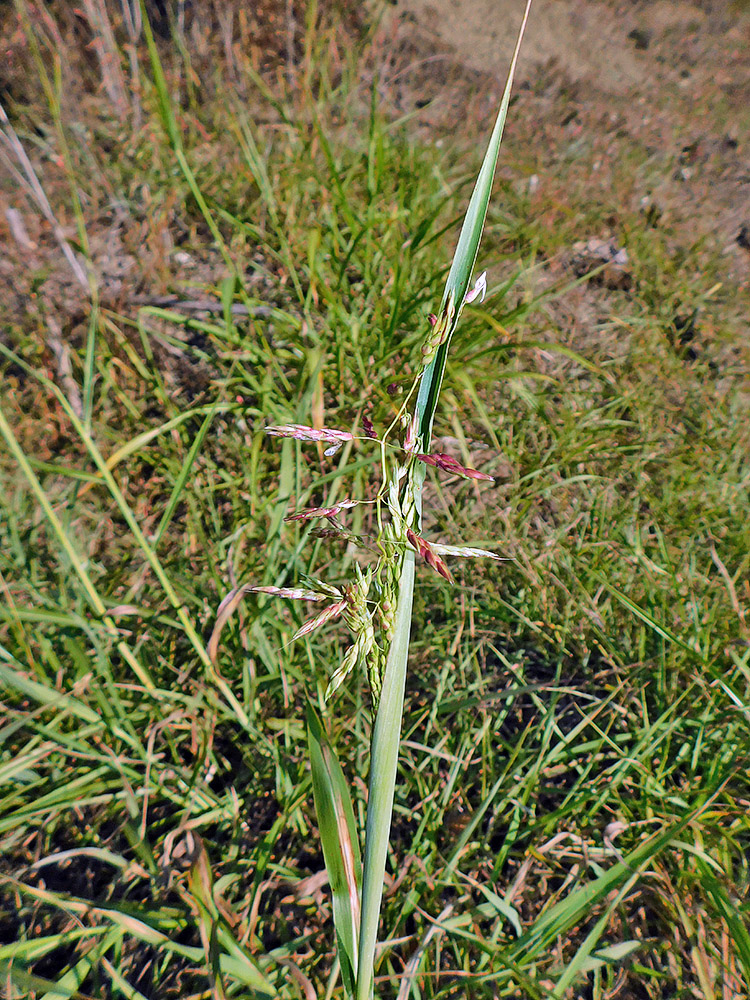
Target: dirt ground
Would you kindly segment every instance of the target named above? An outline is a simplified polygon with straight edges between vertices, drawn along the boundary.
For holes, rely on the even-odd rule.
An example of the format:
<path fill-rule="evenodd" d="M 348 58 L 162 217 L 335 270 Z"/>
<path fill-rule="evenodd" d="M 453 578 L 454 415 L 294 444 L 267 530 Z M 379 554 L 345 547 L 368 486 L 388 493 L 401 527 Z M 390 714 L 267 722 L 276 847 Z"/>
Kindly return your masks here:
<path fill-rule="evenodd" d="M 521 59 L 499 169 L 500 175 L 528 197 L 529 217 L 537 220 L 550 273 L 578 241 L 608 242 L 627 251 L 629 230 L 654 228 L 670 255 L 690 261 L 689 312 L 702 292 L 719 285 L 735 329 L 743 327 L 750 282 L 750 8 L 749 0 L 534 0 Z M 378 1 L 365 8 L 345 0 L 321 4 L 319 10 L 339 9 L 351 38 L 377 21 L 373 49 L 380 66 L 383 114 L 408 117 L 416 140 L 427 142 L 470 141 L 482 148 L 495 111 L 524 5 L 522 0 L 397 0 L 384 8 Z M 0 164 L 0 275 L 8 291 L 0 300 L 1 323 L 24 323 L 31 292 L 47 299 L 57 316 L 76 318 L 79 294 L 56 243 Z M 248 36 L 262 69 L 294 76 L 309 8 L 305 0 L 262 0 L 250 5 Z M 121 306 L 132 290 L 151 295 L 175 292 L 177 275 L 165 273 L 112 242 L 111 233 L 90 220 L 89 237 L 104 299 Z M 23 104 L 24 36 L 7 8 L 10 59 L 0 73 L 0 94 Z M 194 8 L 188 35 L 206 59 L 222 35 L 221 3 L 207 8 Z M 580 311 L 574 303 L 568 329 L 580 328 Z M 71 16 L 70 36 L 82 30 Z M 598 296 L 597 309 L 607 310 L 606 297 Z M 68 239 L 76 232 L 69 219 Z M 44 182 L 55 187 L 49 171 Z"/>
<path fill-rule="evenodd" d="M 509 121 L 509 143 L 526 132 L 530 143 L 548 138 L 550 157 L 538 154 L 539 180 L 554 172 L 561 142 L 580 146 L 580 172 L 592 171 L 591 184 L 607 186 L 612 167 L 639 151 L 639 184 L 621 192 L 622 198 L 651 203 L 691 241 L 702 235 L 717 240 L 731 278 L 745 285 L 750 271 L 750 163 L 747 156 L 750 137 L 750 4 L 718 0 L 699 0 L 693 3 L 669 0 L 534 0 L 517 75 L 518 87 L 528 89 L 537 100 Z M 398 0 L 393 10 L 401 31 L 419 36 L 424 57 L 437 67 L 449 60 L 499 85 L 504 79 L 524 5 L 520 0 Z M 594 157 L 584 155 L 594 145 Z"/>

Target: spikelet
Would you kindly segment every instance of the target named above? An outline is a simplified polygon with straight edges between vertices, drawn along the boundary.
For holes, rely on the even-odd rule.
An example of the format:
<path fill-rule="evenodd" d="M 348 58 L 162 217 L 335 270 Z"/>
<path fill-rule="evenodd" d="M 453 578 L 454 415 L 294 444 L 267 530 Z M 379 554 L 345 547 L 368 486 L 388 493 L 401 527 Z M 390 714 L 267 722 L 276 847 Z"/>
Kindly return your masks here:
<path fill-rule="evenodd" d="M 394 636 L 395 626 L 395 618 L 396 606 L 394 601 L 387 597 L 383 597 L 378 606 L 378 615 L 380 627 L 385 641 L 389 646 L 392 641 Z"/>
<path fill-rule="evenodd" d="M 421 349 L 423 365 L 427 367 L 433 360 L 439 347 L 447 340 L 452 330 L 453 322 L 455 318 L 455 302 L 452 292 L 440 315 L 434 323 L 430 320 L 432 329 Z"/>
<path fill-rule="evenodd" d="M 304 425 L 294 424 L 286 425 L 272 425 L 265 428 L 265 433 L 271 436 L 284 437 L 290 437 L 302 441 L 326 442 L 339 443 L 353 440 L 354 436 L 351 432 L 328 428 L 319 429 Z"/>
<path fill-rule="evenodd" d="M 284 437 L 289 437 L 302 441 L 328 442 L 332 445 L 324 451 L 324 455 L 332 456 L 340 449 L 343 442 L 354 440 L 354 436 L 351 432 L 328 428 L 317 429 L 306 425 L 290 424 L 288 425 L 273 425 L 265 428 L 265 433 L 271 436 Z"/>
<path fill-rule="evenodd" d="M 330 699 L 360 662 L 364 662 L 367 668 L 369 682 L 375 699 L 379 690 L 379 652 L 376 641 L 372 613 L 366 604 L 372 578 L 372 569 L 364 573 L 356 566 L 357 578 L 356 582 L 343 587 L 344 602 L 343 615 L 345 623 L 355 637 L 353 643 L 346 652 L 339 667 L 334 671 L 325 694 L 326 700 Z"/>
<path fill-rule="evenodd" d="M 376 580 L 379 599 L 377 610 L 378 619 L 386 650 L 394 637 L 395 617 L 398 600 L 398 592 L 401 562 L 399 558 L 399 546 L 396 541 L 396 532 L 394 527 L 391 523 L 385 527 L 384 534 L 381 544 L 382 555 L 378 566 Z"/>
<path fill-rule="evenodd" d="M 489 558 L 498 561 L 513 561 L 508 557 L 502 557 L 489 550 L 467 546 L 458 546 L 446 545 L 439 543 L 432 543 L 433 551 L 440 555 L 445 555 L 457 557 L 480 558 Z"/>
<path fill-rule="evenodd" d="M 324 696 L 326 701 L 330 700 L 356 666 L 360 658 L 361 652 L 361 645 L 358 639 L 354 644 L 349 647 L 344 656 L 340 664 L 331 677 Z"/>
<path fill-rule="evenodd" d="M 337 619 L 346 610 L 347 604 L 345 599 L 326 608 L 316 616 L 303 624 L 292 637 L 292 641 L 309 634 L 333 620 Z"/>
<path fill-rule="evenodd" d="M 254 593 L 258 593 L 290 599 L 314 602 L 322 601 L 331 596 L 330 591 L 322 593 L 298 588 L 281 588 L 273 586 L 253 586 L 246 588 L 247 592 Z"/>
<path fill-rule="evenodd" d="M 406 535 L 409 542 L 422 557 L 429 566 L 450 583 L 454 582 L 452 576 L 446 564 L 425 539 L 415 533 L 411 528 L 407 528 Z"/>
<path fill-rule="evenodd" d="M 352 508 L 357 505 L 359 501 L 349 499 L 345 499 L 330 507 L 312 508 L 307 508 L 287 516 L 283 519 L 287 522 L 306 520 L 314 518 L 331 518 L 343 510 Z"/>
<path fill-rule="evenodd" d="M 386 657 L 375 642 L 368 652 L 365 657 L 365 664 L 374 710 L 377 711 L 381 694 L 384 674 Z"/>
<path fill-rule="evenodd" d="M 442 453 L 434 453 L 430 454 L 417 454 L 415 457 L 422 462 L 450 473 L 456 474 L 465 478 L 494 482 L 494 477 L 476 470 L 462 466 L 457 460 L 446 454 Z"/>

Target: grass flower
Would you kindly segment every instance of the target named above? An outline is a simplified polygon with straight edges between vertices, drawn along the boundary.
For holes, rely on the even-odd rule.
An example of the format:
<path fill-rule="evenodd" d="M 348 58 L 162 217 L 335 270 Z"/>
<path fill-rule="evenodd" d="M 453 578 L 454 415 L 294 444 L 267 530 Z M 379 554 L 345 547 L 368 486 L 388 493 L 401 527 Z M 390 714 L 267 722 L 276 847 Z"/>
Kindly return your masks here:
<path fill-rule="evenodd" d="M 292 641 L 303 637 L 313 632 L 341 616 L 348 606 L 347 600 L 343 599 L 325 609 L 313 618 L 308 620 L 292 637 Z"/>
<path fill-rule="evenodd" d="M 476 470 L 462 466 L 460 463 L 449 455 L 442 453 L 433 453 L 431 454 L 419 454 L 415 456 L 419 461 L 447 472 L 471 479 L 494 482 L 494 477 Z"/>
<path fill-rule="evenodd" d="M 329 507 L 313 508 L 307 508 L 287 516 L 283 519 L 288 522 L 308 520 L 314 518 L 332 518 L 343 510 L 357 506 L 360 501 L 345 499 Z"/>
<path fill-rule="evenodd" d="M 486 275 L 486 271 L 483 271 L 478 277 L 472 289 L 466 294 L 465 301 L 466 304 L 470 304 L 478 297 L 480 297 L 480 302 L 484 301 L 487 288 Z"/>
<path fill-rule="evenodd" d="M 265 427 L 265 433 L 270 436 L 281 437 L 289 437 L 300 441 L 313 442 L 330 442 L 338 444 L 348 441 L 354 440 L 354 436 L 351 432 L 328 428 L 319 429 L 304 425 L 294 424 L 286 425 L 273 425 Z"/>
<path fill-rule="evenodd" d="M 429 566 L 450 583 L 453 583 L 453 578 L 446 564 L 429 543 L 410 528 L 406 532 L 408 541 Z"/>

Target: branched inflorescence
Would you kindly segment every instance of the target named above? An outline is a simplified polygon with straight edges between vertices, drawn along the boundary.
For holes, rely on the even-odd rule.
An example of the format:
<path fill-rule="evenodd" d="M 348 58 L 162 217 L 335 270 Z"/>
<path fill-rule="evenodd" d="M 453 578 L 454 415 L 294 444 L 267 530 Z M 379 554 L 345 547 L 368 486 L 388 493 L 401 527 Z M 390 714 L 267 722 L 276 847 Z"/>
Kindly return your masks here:
<path fill-rule="evenodd" d="M 379 556 L 377 563 L 364 570 L 356 565 L 356 581 L 335 587 L 316 580 L 312 590 L 266 587 L 249 588 L 255 592 L 308 601 L 330 601 L 327 607 L 304 623 L 292 638 L 300 638 L 341 617 L 354 639 L 330 679 L 325 697 L 329 699 L 359 664 L 365 667 L 374 705 L 378 704 L 389 648 L 393 639 L 402 556 L 409 546 L 438 574 L 452 584 L 453 578 L 442 555 L 498 558 L 494 553 L 481 549 L 430 543 L 420 535 L 414 475 L 421 463 L 467 479 L 494 481 L 492 476 L 463 466 L 449 454 L 419 452 L 418 413 L 408 414 L 406 408 L 423 375 L 441 345 L 450 338 L 460 312 L 450 294 L 438 317 L 430 316 L 431 329 L 422 348 L 421 370 L 403 408 L 381 439 L 369 418 L 363 418 L 364 436 L 347 431 L 294 424 L 266 427 L 266 434 L 309 442 L 324 442 L 330 445 L 324 454 L 333 455 L 345 441 L 376 441 L 381 449 L 383 483 L 374 501 L 345 499 L 324 507 L 309 507 L 291 513 L 284 519 L 289 522 L 324 521 L 330 528 L 317 531 L 317 535 L 336 534 L 358 541 L 337 519 L 337 515 L 362 503 L 374 502 L 377 506 L 378 535 L 375 543 Z M 486 292 L 486 278 L 483 272 L 463 302 L 470 302 Z M 396 448 L 389 441 L 392 430 L 403 427 L 403 438 Z"/>

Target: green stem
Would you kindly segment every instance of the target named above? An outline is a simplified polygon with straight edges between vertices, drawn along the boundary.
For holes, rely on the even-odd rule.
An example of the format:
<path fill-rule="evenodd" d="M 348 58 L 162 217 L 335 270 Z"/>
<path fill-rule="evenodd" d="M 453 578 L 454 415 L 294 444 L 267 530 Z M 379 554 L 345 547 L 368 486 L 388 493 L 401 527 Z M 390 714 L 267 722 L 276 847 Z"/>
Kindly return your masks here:
<path fill-rule="evenodd" d="M 370 1000 L 374 995 L 374 959 L 388 848 L 398 759 L 412 611 L 415 569 L 415 552 L 407 549 L 402 565 L 394 637 L 389 653 L 372 737 L 362 897 L 356 1000 Z"/>

